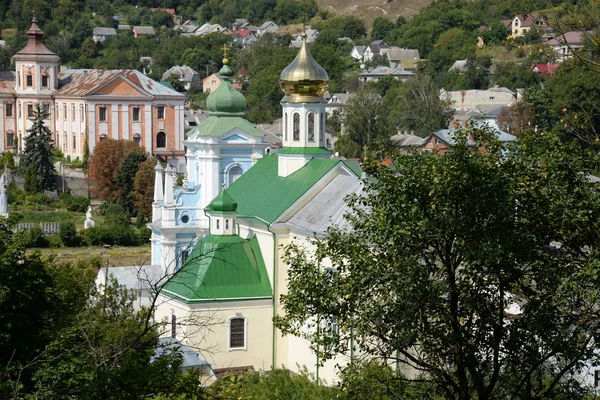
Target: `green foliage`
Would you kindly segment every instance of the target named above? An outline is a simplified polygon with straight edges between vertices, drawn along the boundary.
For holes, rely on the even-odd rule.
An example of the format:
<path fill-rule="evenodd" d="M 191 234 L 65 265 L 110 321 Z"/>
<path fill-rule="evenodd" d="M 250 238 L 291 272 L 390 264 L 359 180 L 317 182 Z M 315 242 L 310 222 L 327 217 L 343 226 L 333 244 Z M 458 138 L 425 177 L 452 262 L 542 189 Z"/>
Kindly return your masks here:
<path fill-rule="evenodd" d="M 7 167 L 14 171 L 15 167 L 15 164 L 13 155 L 11 151 L 6 151 L 4 154 L 3 160 L 3 164 L 4 168 L 8 168 Z"/>
<path fill-rule="evenodd" d="M 374 40 L 381 39 L 385 39 L 386 37 L 395 27 L 394 23 L 383 17 L 377 17 L 373 22 L 372 26 L 371 39 Z"/>
<path fill-rule="evenodd" d="M 317 5 L 315 0 L 277 0 L 277 3 L 274 9 L 274 18 L 277 23 L 281 25 L 297 22 L 301 22 L 304 20 L 308 20 L 315 16 L 317 11 Z"/>
<path fill-rule="evenodd" d="M 502 63 L 497 63 L 495 77 L 497 86 L 504 87 L 514 90 L 521 88 L 527 89 L 539 85 L 542 79 L 540 74 L 536 73 L 530 68 L 530 64 L 510 62 L 506 62 Z"/>
<path fill-rule="evenodd" d="M 65 208 L 69 211 L 78 212 L 86 212 L 90 204 L 90 200 L 84 196 L 72 196 L 70 192 L 62 192 L 59 194 L 59 198 L 64 208 Z"/>
<path fill-rule="evenodd" d="M 324 21 L 321 21 L 313 24 L 313 28 L 319 30 L 319 35 L 316 41 L 325 40 L 322 38 L 334 38 L 334 41 L 341 37 L 347 37 L 354 40 L 357 39 L 363 39 L 368 35 L 364 24 L 362 20 L 354 16 L 342 16 L 340 17 L 330 18 Z"/>
<path fill-rule="evenodd" d="M 53 190 L 56 188 L 55 177 L 56 173 L 53 162 L 53 153 L 54 145 L 52 137 L 52 133 L 43 121 L 47 116 L 43 111 L 41 103 L 36 103 L 33 113 L 33 122 L 31 127 L 27 131 L 27 135 L 25 139 L 25 147 L 22 160 L 26 173 L 26 191 L 32 193 L 42 190 Z"/>
<path fill-rule="evenodd" d="M 119 165 L 119 168 L 116 177 L 116 181 L 119 187 L 119 202 L 122 207 L 130 213 L 135 211 L 132 195 L 134 183 L 134 179 L 140 164 L 147 160 L 148 156 L 143 150 L 139 149 L 140 150 L 132 150 L 126 153 Z"/>
<path fill-rule="evenodd" d="M 74 222 L 64 222 L 59 225 L 59 237 L 62 242 L 65 246 L 77 246 L 79 243 L 79 238 L 75 226 Z"/>
<path fill-rule="evenodd" d="M 386 106 L 389 111 L 388 120 L 389 130 L 394 134 L 398 132 L 409 132 L 418 136 L 424 137 L 439 129 L 446 128 L 454 112 L 451 106 L 450 101 L 439 96 L 439 89 L 427 75 L 418 75 L 415 79 L 411 79 L 400 86 L 389 90 L 385 96 Z"/>
<path fill-rule="evenodd" d="M 443 156 L 425 152 L 394 155 L 391 168 L 375 162 L 363 164 L 370 179 L 364 181 L 364 192 L 348 198 L 350 227 L 329 230 L 327 238 L 315 242 L 316 252 L 309 252 L 298 242 L 287 247 L 285 260 L 289 267 L 288 293 L 280 297 L 285 311 L 276 318 L 276 325 L 286 333 L 306 335 L 306 322 L 320 318 L 335 319 L 340 330 L 313 329 L 308 335 L 321 360 L 349 351 L 353 342 L 355 354 L 421 369 L 444 398 L 535 398 L 582 398 L 576 378 L 586 370 L 585 362 L 595 358 L 595 340 L 600 318 L 595 311 L 600 290 L 599 258 L 595 252 L 586 251 L 599 245 L 600 200 L 586 179 L 599 160 L 572 141 L 564 143 L 558 135 L 528 133 L 505 148 L 488 129 L 471 129 L 457 133 L 456 144 Z M 467 145 L 470 137 L 482 151 L 475 151 Z M 331 269 L 318 268 L 324 258 Z"/>
<path fill-rule="evenodd" d="M 250 372 L 245 375 L 228 375 L 218 380 L 209 388 L 208 393 L 209 397 L 214 399 L 227 398 L 270 399 L 288 399 L 308 400 L 317 399 L 319 400 L 336 399 L 337 390 L 314 381 L 316 380 L 305 371 L 298 375 L 293 374 L 286 370 L 276 369 L 267 375 L 259 372 Z"/>
<path fill-rule="evenodd" d="M 23 243 L 25 247 L 30 248 L 42 248 L 47 246 L 47 241 L 40 226 L 41 225 L 36 224 L 30 229 L 24 232 L 23 237 Z"/>

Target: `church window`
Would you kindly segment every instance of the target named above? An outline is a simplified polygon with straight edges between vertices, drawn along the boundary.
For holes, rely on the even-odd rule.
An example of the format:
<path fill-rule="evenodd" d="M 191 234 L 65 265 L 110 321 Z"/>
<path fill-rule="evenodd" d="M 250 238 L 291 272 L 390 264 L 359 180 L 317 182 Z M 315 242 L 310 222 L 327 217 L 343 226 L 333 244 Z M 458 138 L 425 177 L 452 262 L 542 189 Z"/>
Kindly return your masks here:
<path fill-rule="evenodd" d="M 156 147 L 159 148 L 166 148 L 166 133 L 161 131 L 162 132 L 158 132 L 156 136 Z"/>
<path fill-rule="evenodd" d="M 228 230 L 229 228 L 229 221 L 227 218 L 225 221 L 225 229 Z"/>
<path fill-rule="evenodd" d="M 171 337 L 174 338 L 176 337 L 177 329 L 177 318 L 175 314 L 172 314 L 171 317 Z"/>
<path fill-rule="evenodd" d="M 308 141 L 314 141 L 315 139 L 315 135 L 314 122 L 315 117 L 314 113 L 309 113 L 308 116 Z"/>
<path fill-rule="evenodd" d="M 75 104 L 72 104 L 71 115 L 73 123 L 74 122 L 76 121 L 76 109 Z"/>
<path fill-rule="evenodd" d="M 8 132 L 7 135 L 7 147 L 14 147 L 14 133 L 10 132 Z"/>
<path fill-rule="evenodd" d="M 140 120 L 140 107 L 133 107 L 132 112 L 132 120 L 135 122 L 139 122 Z"/>
<path fill-rule="evenodd" d="M 229 177 L 229 185 L 230 185 L 236 181 L 242 174 L 243 173 L 242 168 L 236 165 L 230 168 L 228 173 Z"/>
<path fill-rule="evenodd" d="M 284 140 L 287 141 L 288 139 L 288 115 L 286 112 L 284 115 L 284 129 L 283 127 L 284 135 Z"/>
<path fill-rule="evenodd" d="M 12 117 L 13 115 L 13 105 L 12 103 L 8 103 L 6 104 L 5 113 L 6 117 Z"/>
<path fill-rule="evenodd" d="M 189 221 L 189 215 L 185 214 L 183 216 L 182 214 L 181 221 L 184 223 L 188 223 Z"/>
<path fill-rule="evenodd" d="M 44 88 L 48 88 L 49 86 L 49 76 L 45 74 L 43 75 L 42 76 L 42 87 Z"/>
<path fill-rule="evenodd" d="M 189 255 L 189 250 L 185 250 L 181 252 L 181 264 L 184 265 L 187 260 L 187 259 Z"/>
<path fill-rule="evenodd" d="M 74 151 L 76 148 L 76 136 L 77 135 L 73 134 L 72 139 L 72 143 L 73 147 L 72 148 Z"/>
<path fill-rule="evenodd" d="M 22 109 L 21 110 L 22 105 L 21 102 L 19 102 L 17 107 L 18 115 L 19 119 L 21 117 Z"/>
<path fill-rule="evenodd" d="M 84 107 L 82 103 L 80 106 L 80 122 L 84 122 Z"/>
<path fill-rule="evenodd" d="M 34 117 L 33 112 L 33 106 L 30 102 L 27 106 L 27 112 L 28 118 L 32 118 Z"/>
<path fill-rule="evenodd" d="M 246 319 L 242 317 L 235 317 L 230 319 L 230 323 L 229 330 L 230 328 L 229 343 L 229 349 L 242 349 L 246 347 L 245 338 L 246 340 Z"/>
<path fill-rule="evenodd" d="M 164 119 L 165 117 L 165 107 L 163 106 L 158 106 L 157 109 L 157 118 L 160 119 Z"/>
<path fill-rule="evenodd" d="M 106 106 L 103 106 L 99 107 L 99 121 L 102 122 L 106 122 L 107 120 L 107 108 Z"/>
<path fill-rule="evenodd" d="M 219 230 L 220 228 L 220 220 L 218 219 L 217 218 L 215 222 L 216 226 L 216 229 Z"/>
<path fill-rule="evenodd" d="M 64 137 L 63 146 L 65 150 L 65 152 L 68 148 L 68 139 L 67 134 L 64 134 Z"/>
<path fill-rule="evenodd" d="M 44 103 L 42 106 L 43 114 L 47 117 L 45 118 L 49 117 L 50 111 L 50 104 L 48 103 Z"/>
<path fill-rule="evenodd" d="M 300 117 L 298 113 L 294 113 L 293 116 L 293 140 L 296 141 L 300 140 Z"/>
<path fill-rule="evenodd" d="M 33 78 L 32 74 L 28 73 L 26 76 L 26 86 L 28 87 L 32 87 L 33 85 Z"/>
<path fill-rule="evenodd" d="M 139 146 L 141 142 L 141 137 L 138 135 L 137 135 L 133 137 L 133 141 L 135 144 Z"/>

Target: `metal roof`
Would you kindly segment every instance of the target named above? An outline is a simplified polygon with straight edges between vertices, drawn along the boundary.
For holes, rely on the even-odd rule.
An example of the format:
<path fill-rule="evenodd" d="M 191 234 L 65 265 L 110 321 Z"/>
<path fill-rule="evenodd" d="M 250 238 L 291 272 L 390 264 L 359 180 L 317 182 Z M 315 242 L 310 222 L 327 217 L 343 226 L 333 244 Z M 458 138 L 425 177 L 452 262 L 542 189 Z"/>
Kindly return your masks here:
<path fill-rule="evenodd" d="M 93 35 L 112 36 L 116 36 L 117 34 L 115 29 L 111 27 L 95 27 L 93 30 Z"/>
<path fill-rule="evenodd" d="M 148 35 L 152 36 L 155 35 L 155 31 L 153 27 L 151 26 L 134 26 L 133 29 L 134 33 L 138 35 Z"/>
<path fill-rule="evenodd" d="M 186 303 L 192 303 L 223 300 L 257 299 L 272 298 L 272 290 L 258 241 L 255 237 L 249 240 L 243 239 L 236 235 L 215 235 L 209 234 L 198 241 L 183 267 L 163 286 L 161 293 L 170 297 Z"/>
<path fill-rule="evenodd" d="M 59 84 L 60 88 L 56 93 L 57 96 L 73 96 L 82 97 L 92 95 L 101 87 L 117 79 L 122 79 L 134 87 L 143 96 L 166 97 L 174 97 L 183 99 L 186 96 L 177 92 L 149 78 L 137 70 L 132 70 L 128 69 L 122 70 L 75 69 L 69 69 L 59 73 Z"/>
<path fill-rule="evenodd" d="M 220 137 L 236 128 L 253 137 L 263 137 L 264 133 L 255 126 L 245 119 L 241 117 L 210 116 L 188 132 L 188 140 L 192 140 L 201 137 Z"/>
<path fill-rule="evenodd" d="M 323 158 L 313 158 L 300 169 L 285 177 L 279 176 L 278 171 L 278 153 L 263 156 L 258 162 L 238 179 L 227 189 L 228 193 L 238 202 L 237 210 L 238 218 L 254 218 L 271 223 L 275 221 L 318 182 L 336 167 L 345 164 L 342 160 Z M 348 166 L 351 171 L 356 170 Z"/>

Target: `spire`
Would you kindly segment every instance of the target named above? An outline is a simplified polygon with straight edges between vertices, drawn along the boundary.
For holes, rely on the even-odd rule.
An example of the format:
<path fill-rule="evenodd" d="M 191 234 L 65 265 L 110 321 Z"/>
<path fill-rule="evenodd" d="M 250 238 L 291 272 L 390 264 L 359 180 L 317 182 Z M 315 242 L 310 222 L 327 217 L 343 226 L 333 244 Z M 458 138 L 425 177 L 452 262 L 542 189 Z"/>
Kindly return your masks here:
<path fill-rule="evenodd" d="M 165 205 L 171 205 L 174 203 L 173 184 L 173 179 L 172 175 L 173 169 L 169 163 L 165 169 L 165 174 L 164 197 L 164 201 Z"/>
<path fill-rule="evenodd" d="M 157 159 L 157 163 L 154 169 L 155 171 L 154 197 L 154 199 L 153 197 L 154 202 L 161 202 L 163 199 L 163 168 L 159 161 Z"/>
<path fill-rule="evenodd" d="M 217 89 L 209 95 L 206 101 L 206 105 L 210 115 L 227 116 L 234 116 L 243 117 L 246 107 L 246 102 L 245 98 L 240 92 L 233 88 L 230 78 L 233 76 L 233 72 L 228 65 L 227 51 L 229 50 L 229 46 L 225 45 L 221 48 L 224 51 L 223 66 L 219 72 L 222 79 L 221 83 Z"/>
<path fill-rule="evenodd" d="M 47 48 L 42 42 L 44 34 L 37 24 L 37 20 L 34 14 L 32 18 L 30 27 L 26 33 L 28 38 L 28 43 L 22 50 L 16 53 L 12 58 L 16 60 L 31 60 L 32 58 L 38 61 L 46 61 L 59 62 L 59 57 Z"/>

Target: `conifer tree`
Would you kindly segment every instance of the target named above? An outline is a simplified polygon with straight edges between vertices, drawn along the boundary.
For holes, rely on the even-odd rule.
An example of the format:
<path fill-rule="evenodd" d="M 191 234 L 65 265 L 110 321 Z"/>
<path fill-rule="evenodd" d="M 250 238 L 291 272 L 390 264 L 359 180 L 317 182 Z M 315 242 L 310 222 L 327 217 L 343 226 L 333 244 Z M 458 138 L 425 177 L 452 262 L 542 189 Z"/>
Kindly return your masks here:
<path fill-rule="evenodd" d="M 33 113 L 33 123 L 30 129 L 27 130 L 28 134 L 25 140 L 24 158 L 25 170 L 34 175 L 37 181 L 38 190 L 54 190 L 56 187 L 55 179 L 56 171 L 53 163 L 52 152 L 54 145 L 51 130 L 44 124 L 44 120 L 49 116 L 44 112 L 40 103 L 37 103 Z"/>

